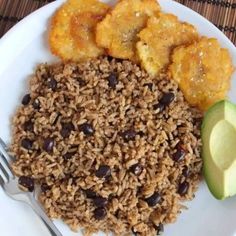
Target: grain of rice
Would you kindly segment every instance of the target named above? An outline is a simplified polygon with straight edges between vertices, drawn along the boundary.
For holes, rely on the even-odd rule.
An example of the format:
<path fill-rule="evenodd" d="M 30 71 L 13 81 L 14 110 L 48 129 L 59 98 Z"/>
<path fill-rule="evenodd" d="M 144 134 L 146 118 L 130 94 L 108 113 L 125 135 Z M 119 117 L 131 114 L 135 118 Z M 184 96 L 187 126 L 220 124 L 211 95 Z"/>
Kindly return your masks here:
<path fill-rule="evenodd" d="M 202 162 L 200 156 L 200 146 L 201 148 L 199 125 L 202 115 L 198 110 L 189 106 L 175 82 L 169 79 L 163 73 L 160 78 L 152 79 L 138 66 L 129 61 L 109 60 L 105 57 L 82 63 L 62 63 L 51 65 L 44 64 L 39 66 L 30 82 L 31 103 L 26 106 L 20 106 L 13 119 L 13 135 L 11 151 L 16 158 L 13 168 L 17 176 L 30 176 L 39 184 L 46 184 L 50 187 L 46 192 L 42 192 L 39 197 L 49 217 L 63 219 L 74 231 L 82 227 L 84 235 L 89 235 L 100 230 L 107 232 L 112 232 L 116 235 L 129 235 L 133 230 L 137 235 L 148 236 L 157 235 L 156 229 L 159 224 L 174 223 L 179 212 L 183 209 L 182 201 L 193 199 L 200 177 Z M 95 206 L 92 199 L 85 197 L 87 189 L 93 190 L 96 194 L 108 199 L 107 214 L 103 220 L 95 220 L 94 215 Z M 162 111 L 154 110 L 153 106 L 159 101 L 163 94 L 171 91 L 175 96 L 175 100 Z M 111 170 L 110 178 L 99 178 L 94 174 L 100 165 L 108 165 Z M 177 163 L 172 158 L 181 142 L 187 152 L 185 158 Z M 52 153 L 48 153 L 42 149 L 43 141 L 49 137 L 53 137 L 55 142 Z M 70 131 L 69 138 L 62 138 L 61 134 L 62 124 L 72 122 L 74 128 Z M 95 131 L 93 135 L 86 137 L 79 127 L 86 122 L 90 123 Z M 117 74 L 119 82 L 115 89 L 109 87 L 107 78 L 112 71 Z M 153 207 L 148 206 L 146 199 L 154 194 L 157 191 L 161 197 L 161 201 Z M 29 138 L 33 141 L 33 150 L 26 150 L 20 146 L 22 138 Z M 136 133 L 134 140 L 125 141 L 121 134 L 129 129 L 134 129 Z M 189 183 L 188 192 L 181 197 L 178 193 L 178 186 L 185 180 Z M 46 82 L 49 77 L 57 80 L 57 87 L 55 91 L 48 88 Z M 129 170 L 137 162 L 142 167 L 142 171 L 138 177 Z M 34 123 L 33 131 L 24 131 L 23 126 L 28 119 Z M 32 103 L 37 98 L 40 102 L 39 111 L 33 108 Z M 182 171 L 185 166 L 189 169 L 190 174 L 187 178 L 182 175 Z M 66 159 L 62 157 L 68 152 L 74 154 Z M 85 80 L 85 85 L 80 87 L 79 79 Z M 146 83 L 152 83 L 152 89 L 147 88 Z"/>

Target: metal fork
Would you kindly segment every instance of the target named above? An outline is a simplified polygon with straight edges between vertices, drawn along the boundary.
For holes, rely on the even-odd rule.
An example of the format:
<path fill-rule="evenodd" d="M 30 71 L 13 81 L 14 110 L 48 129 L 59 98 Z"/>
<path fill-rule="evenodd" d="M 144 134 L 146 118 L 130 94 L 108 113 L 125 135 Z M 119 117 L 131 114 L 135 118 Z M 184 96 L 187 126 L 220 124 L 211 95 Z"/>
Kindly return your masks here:
<path fill-rule="evenodd" d="M 31 206 L 31 207 L 40 218 L 48 229 L 52 236 L 62 236 L 62 235 L 50 219 L 46 214 L 43 209 L 39 202 L 36 199 L 36 195 L 35 191 L 33 192 L 25 192 L 21 190 L 18 186 L 18 178 L 14 176 L 9 163 L 14 160 L 13 159 L 12 157 L 8 155 L 7 151 L 7 147 L 6 145 L 0 137 L 0 169 L 2 173 L 0 171 L 0 184 L 7 195 L 13 199 L 16 200 L 26 203 Z"/>

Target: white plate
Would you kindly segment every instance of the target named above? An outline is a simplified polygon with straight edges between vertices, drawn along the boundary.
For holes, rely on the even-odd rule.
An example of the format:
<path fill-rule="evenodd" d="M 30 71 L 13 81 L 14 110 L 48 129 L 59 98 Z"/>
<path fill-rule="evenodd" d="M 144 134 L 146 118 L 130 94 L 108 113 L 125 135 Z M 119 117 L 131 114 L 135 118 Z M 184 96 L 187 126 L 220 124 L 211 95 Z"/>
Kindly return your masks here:
<path fill-rule="evenodd" d="M 28 76 L 32 74 L 37 64 L 43 62 L 49 62 L 57 60 L 49 53 L 47 42 L 47 33 L 48 21 L 55 10 L 63 1 L 59 0 L 38 10 L 23 20 L 10 30 L 0 41 L 0 135 L 8 144 L 10 140 L 10 118 L 21 101 L 22 95 L 26 93 Z M 166 226 L 164 236 L 231 236 L 236 235 L 236 226 L 235 222 L 236 216 L 236 197 L 221 202 L 214 199 L 210 194 L 204 183 L 202 183 L 193 201 L 186 203 L 189 209 L 180 215 L 176 223 Z M 46 229 L 32 211 L 32 210 L 25 205 L 10 199 L 6 196 L 0 187 L 0 235 L 5 236 L 45 236 L 49 235 Z M 223 47 L 228 48 L 236 66 L 236 48 L 223 33 L 205 19 L 198 14 L 187 8 L 171 0 L 159 0 L 163 10 L 177 15 L 181 20 L 189 22 L 195 25 L 201 34 L 218 39 Z M 65 236 L 80 235 L 71 232 L 67 226 L 56 220 L 56 224 Z M 233 75 L 232 88 L 228 95 L 232 101 L 236 102 L 236 74 Z M 97 235 L 103 235 L 102 233 Z"/>

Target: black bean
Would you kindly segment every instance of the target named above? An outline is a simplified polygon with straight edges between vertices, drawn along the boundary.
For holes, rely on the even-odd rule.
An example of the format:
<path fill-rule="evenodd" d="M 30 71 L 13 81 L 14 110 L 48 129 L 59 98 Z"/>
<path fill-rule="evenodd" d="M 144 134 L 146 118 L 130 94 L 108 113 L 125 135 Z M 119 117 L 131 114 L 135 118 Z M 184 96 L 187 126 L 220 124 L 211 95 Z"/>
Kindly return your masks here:
<path fill-rule="evenodd" d="M 22 147 L 28 150 L 31 150 L 33 146 L 33 141 L 27 138 L 23 138 L 25 139 L 22 139 L 21 144 Z"/>
<path fill-rule="evenodd" d="M 26 94 L 23 98 L 22 100 L 22 104 L 25 106 L 29 104 L 31 99 L 31 98 L 30 94 Z"/>
<path fill-rule="evenodd" d="M 102 165 L 97 169 L 99 170 L 96 170 L 95 174 L 98 178 L 102 178 L 107 177 L 111 175 L 111 170 L 109 166 L 107 165 Z"/>
<path fill-rule="evenodd" d="M 158 226 L 154 225 L 155 230 L 157 231 L 157 235 L 159 235 L 164 232 L 164 227 L 162 223 L 161 222 Z"/>
<path fill-rule="evenodd" d="M 94 211 L 94 216 L 96 220 L 102 220 L 106 217 L 107 213 L 105 208 L 101 207 L 102 208 L 96 208 Z"/>
<path fill-rule="evenodd" d="M 138 176 L 142 173 L 143 167 L 138 163 L 136 164 L 135 164 L 130 167 L 130 171 L 134 174 Z"/>
<path fill-rule="evenodd" d="M 82 131 L 86 136 L 90 136 L 94 134 L 95 131 L 92 125 L 88 123 L 85 123 L 79 126 L 80 131 Z"/>
<path fill-rule="evenodd" d="M 174 93 L 170 92 L 168 93 L 164 93 L 161 99 L 160 98 L 160 103 L 161 103 L 165 106 L 171 105 L 169 104 L 174 100 L 175 96 Z"/>
<path fill-rule="evenodd" d="M 183 148 L 179 147 L 178 147 L 176 152 L 174 153 L 173 158 L 174 161 L 178 162 L 184 159 L 184 158 L 186 154 L 185 150 Z"/>
<path fill-rule="evenodd" d="M 97 196 L 99 197 L 95 197 L 93 200 L 94 205 L 97 207 L 106 207 L 106 206 L 108 203 L 108 199 L 106 198 L 101 197 Z"/>
<path fill-rule="evenodd" d="M 35 99 L 32 105 L 34 106 L 32 107 L 36 110 L 39 110 L 40 108 L 40 101 L 37 99 Z"/>
<path fill-rule="evenodd" d="M 185 181 L 179 185 L 178 190 L 178 194 L 182 196 L 186 194 L 188 191 L 189 187 L 189 183 Z"/>
<path fill-rule="evenodd" d="M 47 84 L 48 88 L 52 89 L 54 92 L 57 88 L 57 81 L 53 78 L 48 78 L 47 80 Z"/>
<path fill-rule="evenodd" d="M 144 86 L 147 86 L 150 91 L 152 91 L 153 87 L 153 83 L 145 83 Z"/>
<path fill-rule="evenodd" d="M 136 134 L 136 132 L 132 129 L 125 131 L 121 134 L 124 140 L 127 142 L 131 140 L 135 140 Z"/>
<path fill-rule="evenodd" d="M 87 198 L 91 198 L 91 199 L 96 197 L 97 195 L 94 191 L 90 189 L 86 189 L 85 191 L 84 189 L 85 195 L 86 193 Z"/>
<path fill-rule="evenodd" d="M 70 135 L 72 130 L 73 131 L 75 128 L 72 122 L 68 123 L 66 123 L 62 124 L 62 128 L 60 132 L 61 136 L 64 138 L 68 138 Z"/>
<path fill-rule="evenodd" d="M 67 153 L 63 155 L 63 159 L 66 161 L 70 160 L 76 153 L 77 152 L 67 152 Z"/>
<path fill-rule="evenodd" d="M 50 185 L 49 187 L 46 183 L 42 183 L 44 184 L 41 184 L 41 191 L 44 193 L 50 190 Z"/>
<path fill-rule="evenodd" d="M 159 110 L 157 111 L 161 112 L 165 109 L 165 105 L 164 105 L 161 103 L 156 103 L 158 104 L 154 104 L 153 107 L 154 110 Z"/>
<path fill-rule="evenodd" d="M 54 139 L 52 138 L 47 138 L 44 140 L 43 149 L 47 152 L 52 152 L 53 151 L 54 143 Z"/>
<path fill-rule="evenodd" d="M 21 176 L 18 181 L 19 185 L 20 185 L 28 189 L 28 191 L 33 192 L 34 190 L 34 181 L 31 177 L 25 176 Z"/>
<path fill-rule="evenodd" d="M 77 80 L 79 84 L 80 87 L 84 87 L 86 84 L 85 80 L 83 80 L 83 79 L 79 77 L 78 79 L 77 77 Z"/>
<path fill-rule="evenodd" d="M 110 74 L 108 78 L 108 86 L 112 88 L 113 89 L 115 89 L 117 84 L 118 84 L 118 78 L 116 77 L 118 77 L 116 73 L 115 74 L 114 72 Z"/>
<path fill-rule="evenodd" d="M 184 177 L 188 177 L 190 173 L 189 168 L 186 166 L 185 165 L 182 171 L 182 174 Z"/>
<path fill-rule="evenodd" d="M 26 121 L 23 126 L 23 128 L 26 132 L 27 131 L 33 132 L 34 126 L 33 122 L 30 120 L 28 121 Z"/>
<path fill-rule="evenodd" d="M 145 200 L 148 204 L 150 207 L 154 207 L 155 206 L 160 202 L 161 198 L 160 194 L 157 192 L 156 191 L 153 195 L 145 199 Z"/>
<path fill-rule="evenodd" d="M 134 228 L 133 226 L 131 229 L 131 230 L 134 235 L 135 236 L 139 235 L 138 234 L 138 233 Z"/>

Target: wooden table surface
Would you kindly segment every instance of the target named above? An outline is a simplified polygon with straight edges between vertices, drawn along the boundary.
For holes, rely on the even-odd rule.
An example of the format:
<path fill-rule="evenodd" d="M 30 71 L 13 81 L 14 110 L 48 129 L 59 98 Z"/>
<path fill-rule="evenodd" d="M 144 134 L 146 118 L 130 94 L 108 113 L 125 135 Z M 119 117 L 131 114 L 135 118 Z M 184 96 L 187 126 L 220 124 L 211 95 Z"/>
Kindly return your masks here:
<path fill-rule="evenodd" d="M 175 0 L 189 7 L 198 12 L 212 22 L 229 37 L 229 38 L 236 46 L 236 0 Z M 0 0 L 0 37 L 6 32 L 15 24 L 33 11 L 48 3 L 52 2 L 52 0 Z"/>

